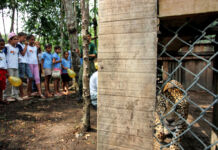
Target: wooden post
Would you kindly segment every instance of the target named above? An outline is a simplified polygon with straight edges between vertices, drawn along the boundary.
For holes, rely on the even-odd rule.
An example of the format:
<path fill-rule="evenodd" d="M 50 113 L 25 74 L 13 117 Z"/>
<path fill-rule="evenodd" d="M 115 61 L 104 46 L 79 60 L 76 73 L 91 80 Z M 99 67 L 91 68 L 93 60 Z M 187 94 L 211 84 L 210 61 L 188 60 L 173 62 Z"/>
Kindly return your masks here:
<path fill-rule="evenodd" d="M 99 0 L 99 43 L 98 60 L 99 64 L 98 85 L 98 100 L 97 141 L 97 150 L 104 150 L 114 149 L 119 150 L 136 150 L 147 149 L 151 150 L 153 146 L 152 129 L 153 112 L 156 95 L 156 80 L 157 48 L 157 25 L 156 8 L 157 0 Z"/>

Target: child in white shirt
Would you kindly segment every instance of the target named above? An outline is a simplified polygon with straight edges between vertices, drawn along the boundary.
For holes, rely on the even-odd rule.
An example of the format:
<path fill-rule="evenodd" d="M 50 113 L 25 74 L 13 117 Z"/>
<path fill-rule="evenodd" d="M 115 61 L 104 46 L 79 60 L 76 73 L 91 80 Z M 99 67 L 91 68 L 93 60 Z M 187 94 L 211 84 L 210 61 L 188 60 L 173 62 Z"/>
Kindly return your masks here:
<path fill-rule="evenodd" d="M 18 56 L 20 51 L 18 47 L 17 46 L 18 41 L 18 37 L 15 33 L 11 32 L 13 33 L 9 33 L 8 37 L 9 41 L 8 39 L 9 44 L 6 45 L 4 50 L 5 56 L 6 54 L 7 67 L 9 75 L 10 76 L 12 76 L 19 77 L 18 66 Z M 11 90 L 11 93 L 10 93 L 13 98 L 9 98 L 6 100 L 10 101 L 14 101 L 13 97 L 14 98 L 19 101 L 20 101 L 24 100 L 20 97 L 19 96 L 19 91 L 17 87 L 11 86 L 13 87 L 9 89 L 9 83 L 7 82 L 5 93 L 6 97 L 9 97 L 9 95 L 7 95 L 9 90 Z"/>

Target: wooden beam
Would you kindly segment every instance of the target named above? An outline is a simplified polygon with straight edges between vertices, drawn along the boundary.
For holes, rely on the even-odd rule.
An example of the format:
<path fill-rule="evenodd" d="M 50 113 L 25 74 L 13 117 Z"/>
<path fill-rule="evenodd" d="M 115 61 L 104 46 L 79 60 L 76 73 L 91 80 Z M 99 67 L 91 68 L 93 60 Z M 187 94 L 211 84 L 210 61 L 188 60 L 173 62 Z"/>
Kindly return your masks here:
<path fill-rule="evenodd" d="M 218 11 L 218 1 L 216 0 L 176 0 L 178 1 L 172 0 L 159 0 L 159 17 L 162 18 L 170 17 L 174 16 L 178 16 L 196 14 L 209 13 Z"/>

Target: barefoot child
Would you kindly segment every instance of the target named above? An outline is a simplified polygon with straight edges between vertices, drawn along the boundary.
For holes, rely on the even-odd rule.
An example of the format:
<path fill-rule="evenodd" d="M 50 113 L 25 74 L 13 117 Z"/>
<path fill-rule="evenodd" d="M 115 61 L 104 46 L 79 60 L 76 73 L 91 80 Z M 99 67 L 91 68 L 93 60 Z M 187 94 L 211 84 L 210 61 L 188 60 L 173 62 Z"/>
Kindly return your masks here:
<path fill-rule="evenodd" d="M 45 81 L 44 80 L 45 87 L 45 91 L 46 97 L 52 97 L 52 94 L 50 92 L 49 82 L 51 77 L 52 69 L 52 53 L 51 55 L 52 45 L 50 44 L 49 44 L 45 45 L 45 47 L 46 53 L 45 51 L 42 55 L 41 65 L 42 63 L 42 68 L 44 69 Z"/>
<path fill-rule="evenodd" d="M 38 93 L 41 98 L 45 98 L 42 93 L 41 90 L 40 82 L 39 71 L 38 63 L 37 48 L 34 44 L 35 44 L 35 37 L 33 35 L 29 35 L 28 34 L 27 39 L 29 43 L 28 47 L 27 48 L 28 61 L 30 69 L 34 78 L 38 92 Z"/>
<path fill-rule="evenodd" d="M 7 100 L 6 102 L 3 98 L 3 90 L 5 90 L 6 86 L 7 70 L 7 66 L 5 52 L 4 54 L 3 50 L 5 46 L 5 42 L 4 40 L 0 38 L 0 103 L 7 104 Z"/>
<path fill-rule="evenodd" d="M 63 55 L 64 55 L 64 58 L 62 60 L 62 76 L 61 74 L 63 84 L 63 88 L 64 92 L 63 93 L 64 95 L 68 95 L 68 89 L 70 78 L 67 72 L 67 69 L 70 69 L 71 65 L 71 63 L 69 59 L 68 58 L 69 54 L 66 50 Z"/>
<path fill-rule="evenodd" d="M 24 97 L 23 87 L 22 83 L 20 87 L 19 86 L 20 92 L 20 96 L 24 99 L 29 99 L 31 95 L 32 78 L 32 73 L 29 66 L 28 61 L 27 51 L 28 43 L 26 40 L 26 36 L 27 36 L 25 33 L 21 32 L 19 34 L 18 32 L 18 37 L 19 41 L 17 45 L 18 48 L 22 50 L 21 51 L 19 54 L 19 66 L 18 64 L 19 72 L 19 76 L 23 81 L 25 77 L 25 75 L 26 75 L 28 79 L 27 93 L 29 95 Z"/>
<path fill-rule="evenodd" d="M 53 63 L 53 74 L 55 71 L 57 75 L 56 76 L 55 78 L 53 75 L 54 81 L 54 86 L 55 96 L 59 96 L 63 95 L 59 92 L 60 81 L 61 71 L 61 59 L 59 55 L 61 52 L 61 47 L 59 46 L 55 46 L 54 51 L 55 51 L 53 55 L 53 61 L 52 59 Z"/>

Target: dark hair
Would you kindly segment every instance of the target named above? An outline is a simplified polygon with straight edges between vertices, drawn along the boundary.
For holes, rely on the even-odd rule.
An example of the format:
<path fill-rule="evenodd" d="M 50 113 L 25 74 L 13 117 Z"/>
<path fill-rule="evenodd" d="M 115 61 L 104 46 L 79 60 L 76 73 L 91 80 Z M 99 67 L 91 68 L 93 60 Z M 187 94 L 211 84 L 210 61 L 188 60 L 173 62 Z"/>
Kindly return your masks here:
<path fill-rule="evenodd" d="M 45 49 L 46 49 L 53 46 L 52 45 L 52 44 L 49 43 L 45 45 Z"/>
<path fill-rule="evenodd" d="M 60 49 L 62 48 L 58 45 L 57 44 L 54 48 L 54 50 Z"/>
<path fill-rule="evenodd" d="M 33 37 L 35 36 L 31 34 L 29 35 L 28 35 L 26 39 L 29 40 Z"/>
<path fill-rule="evenodd" d="M 91 36 L 91 33 L 89 32 L 88 31 L 87 35 Z"/>
<path fill-rule="evenodd" d="M 69 55 L 68 51 L 64 51 L 63 55 L 65 55 L 67 52 Z"/>
<path fill-rule="evenodd" d="M 5 42 L 5 40 L 1 38 L 0 37 L 0 42 Z"/>
<path fill-rule="evenodd" d="M 27 36 L 27 34 L 23 32 L 19 32 L 18 35 L 19 37 L 23 36 Z"/>

